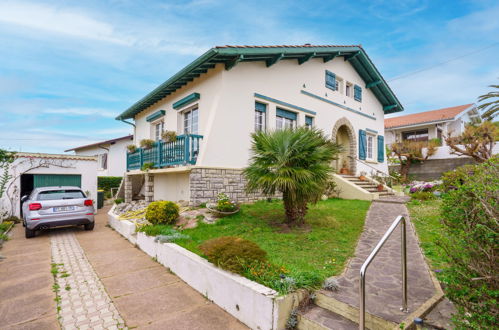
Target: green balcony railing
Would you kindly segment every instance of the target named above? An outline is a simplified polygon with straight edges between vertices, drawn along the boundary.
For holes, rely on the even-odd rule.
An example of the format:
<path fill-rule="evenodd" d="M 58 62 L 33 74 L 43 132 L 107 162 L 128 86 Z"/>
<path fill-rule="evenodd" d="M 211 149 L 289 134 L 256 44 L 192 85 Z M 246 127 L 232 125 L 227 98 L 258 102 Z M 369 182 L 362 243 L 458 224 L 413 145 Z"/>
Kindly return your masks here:
<path fill-rule="evenodd" d="M 156 141 L 152 148 L 138 148 L 134 153 L 127 153 L 127 171 L 132 170 L 141 169 L 144 164 L 149 163 L 153 163 L 155 168 L 159 168 L 176 165 L 182 165 L 195 164 L 199 153 L 200 141 L 204 136 L 199 135 L 189 134 L 177 136 L 176 141 L 172 142 Z"/>

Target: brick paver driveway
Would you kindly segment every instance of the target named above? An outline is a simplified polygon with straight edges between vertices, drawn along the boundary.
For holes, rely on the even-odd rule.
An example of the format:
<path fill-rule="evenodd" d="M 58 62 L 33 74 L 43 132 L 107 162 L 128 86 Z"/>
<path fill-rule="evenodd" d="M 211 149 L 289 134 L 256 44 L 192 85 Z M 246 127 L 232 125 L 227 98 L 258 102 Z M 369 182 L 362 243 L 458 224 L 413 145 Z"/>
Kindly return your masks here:
<path fill-rule="evenodd" d="M 99 210 L 94 231 L 88 232 L 78 228 L 51 230 L 29 240 L 24 239 L 22 226 L 16 225 L 11 242 L 7 242 L 1 252 L 7 259 L 0 261 L 0 329 L 59 329 L 58 316 L 63 328 L 73 329 L 77 328 L 110 329 L 118 327 L 157 329 L 247 329 L 241 323 L 193 289 L 107 226 L 107 208 Z M 51 272 L 51 263 L 58 267 L 57 278 L 60 311 L 58 315 L 53 287 L 54 281 Z"/>

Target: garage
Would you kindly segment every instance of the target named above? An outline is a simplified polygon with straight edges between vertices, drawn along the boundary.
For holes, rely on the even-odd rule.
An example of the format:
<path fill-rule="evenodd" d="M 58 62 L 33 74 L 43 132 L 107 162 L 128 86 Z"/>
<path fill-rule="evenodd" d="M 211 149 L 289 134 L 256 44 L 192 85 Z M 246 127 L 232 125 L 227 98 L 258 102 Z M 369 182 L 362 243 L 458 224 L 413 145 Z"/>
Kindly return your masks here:
<path fill-rule="evenodd" d="M 93 156 L 63 155 L 57 154 L 21 153 L 16 153 L 14 162 L 10 167 L 10 181 L 8 182 L 6 192 L 0 201 L 0 213 L 5 212 L 17 216 L 21 216 L 21 197 L 30 194 L 33 188 L 53 186 L 76 186 L 81 188 L 89 198 L 93 199 L 95 204 L 97 197 L 97 159 Z"/>

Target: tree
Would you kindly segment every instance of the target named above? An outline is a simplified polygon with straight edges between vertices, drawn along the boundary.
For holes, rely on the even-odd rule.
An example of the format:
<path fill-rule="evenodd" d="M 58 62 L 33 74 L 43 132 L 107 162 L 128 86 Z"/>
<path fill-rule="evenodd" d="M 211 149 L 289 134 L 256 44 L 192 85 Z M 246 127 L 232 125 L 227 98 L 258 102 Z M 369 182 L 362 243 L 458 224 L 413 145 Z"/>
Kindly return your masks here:
<path fill-rule="evenodd" d="M 424 162 L 432 155 L 436 152 L 436 147 L 438 146 L 436 141 L 413 141 L 405 140 L 405 141 L 393 143 L 390 148 L 393 153 L 397 156 L 400 162 L 400 173 L 403 182 L 407 181 L 410 168 L 412 163 L 419 162 Z M 426 148 L 426 152 L 424 152 L 424 148 Z"/>
<path fill-rule="evenodd" d="M 482 114 L 482 118 L 486 120 L 492 121 L 499 111 L 499 85 L 490 85 L 489 87 L 497 89 L 485 94 L 478 97 L 478 102 L 482 102 L 487 101 L 477 106 L 478 110 L 485 110 Z"/>
<path fill-rule="evenodd" d="M 451 149 L 451 153 L 461 156 L 467 156 L 471 157 L 476 161 L 481 163 L 492 157 L 493 149 L 497 139 L 499 138 L 499 130 L 498 126 L 488 121 L 482 123 L 477 125 L 470 124 L 466 126 L 464 131 L 461 135 L 456 137 L 446 136 L 445 140 L 447 144 Z"/>
<path fill-rule="evenodd" d="M 317 202 L 323 194 L 332 171 L 331 162 L 336 159 L 338 154 L 341 150 L 341 146 L 327 139 L 321 130 L 301 127 L 296 129 L 287 129 L 268 132 L 259 132 L 252 134 L 252 156 L 250 160 L 250 164 L 244 171 L 247 181 L 247 192 L 261 191 L 268 196 L 273 196 L 278 192 L 282 192 L 287 225 L 302 225 L 307 211 L 307 204 Z"/>

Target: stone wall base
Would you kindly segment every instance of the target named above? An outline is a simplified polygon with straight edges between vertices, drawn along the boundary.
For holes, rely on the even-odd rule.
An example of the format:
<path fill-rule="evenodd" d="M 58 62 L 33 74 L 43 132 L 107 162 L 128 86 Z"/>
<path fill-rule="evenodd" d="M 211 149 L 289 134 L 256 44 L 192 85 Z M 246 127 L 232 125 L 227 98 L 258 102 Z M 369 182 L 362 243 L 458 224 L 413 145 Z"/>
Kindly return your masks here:
<path fill-rule="evenodd" d="M 218 193 L 224 193 L 228 195 L 231 200 L 243 203 L 253 202 L 259 200 L 265 199 L 268 197 L 260 193 L 253 193 L 249 194 L 245 192 L 246 180 L 242 174 L 243 170 L 239 169 L 227 169 L 205 168 L 193 168 L 190 173 L 190 205 L 197 205 L 208 202 L 216 202 Z M 279 196 L 274 197 L 279 198 Z"/>

